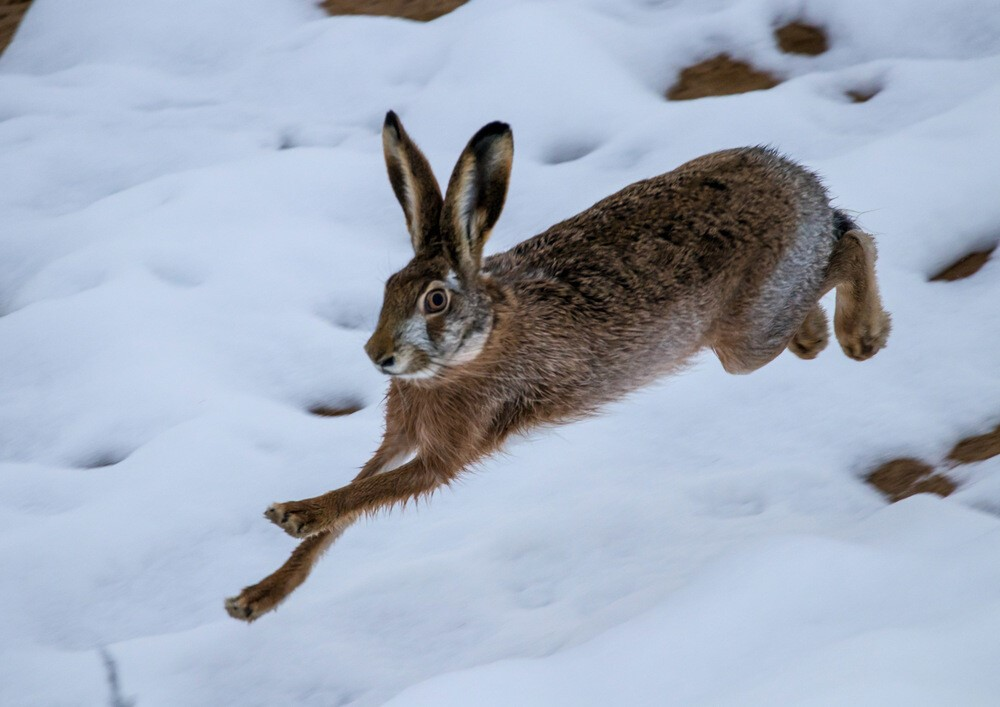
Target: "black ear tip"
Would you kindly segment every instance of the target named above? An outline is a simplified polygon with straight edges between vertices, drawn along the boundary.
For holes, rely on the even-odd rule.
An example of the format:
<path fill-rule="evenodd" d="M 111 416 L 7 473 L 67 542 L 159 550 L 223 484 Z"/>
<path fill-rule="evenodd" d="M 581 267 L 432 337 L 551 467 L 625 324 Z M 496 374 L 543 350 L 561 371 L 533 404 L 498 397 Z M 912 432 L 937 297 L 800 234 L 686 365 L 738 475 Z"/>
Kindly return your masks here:
<path fill-rule="evenodd" d="M 512 133 L 509 124 L 498 121 L 494 121 L 482 127 L 471 140 L 474 144 L 486 139 L 500 137 Z"/>
<path fill-rule="evenodd" d="M 397 115 L 393 110 L 389 110 L 386 115 L 384 125 L 384 129 L 389 129 L 393 130 L 397 137 L 400 135 L 400 123 Z"/>

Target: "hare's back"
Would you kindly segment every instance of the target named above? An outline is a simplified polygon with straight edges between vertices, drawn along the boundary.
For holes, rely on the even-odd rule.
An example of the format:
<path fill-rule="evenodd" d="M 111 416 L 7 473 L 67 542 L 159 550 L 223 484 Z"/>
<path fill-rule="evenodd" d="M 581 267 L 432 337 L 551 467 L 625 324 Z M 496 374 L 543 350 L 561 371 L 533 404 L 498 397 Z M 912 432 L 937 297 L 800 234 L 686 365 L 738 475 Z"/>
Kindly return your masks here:
<path fill-rule="evenodd" d="M 815 225 L 806 238 L 832 238 L 832 213 L 819 180 L 805 169 L 766 148 L 740 148 L 699 157 L 666 174 L 631 184 L 581 213 L 487 261 L 487 270 L 507 279 L 547 277 L 564 283 L 586 295 L 591 288 L 603 298 L 610 295 L 609 288 L 629 293 L 631 301 L 674 299 L 697 289 L 722 285 L 719 281 L 735 279 L 750 266 L 760 273 L 774 267 L 803 234 L 803 222 Z"/>

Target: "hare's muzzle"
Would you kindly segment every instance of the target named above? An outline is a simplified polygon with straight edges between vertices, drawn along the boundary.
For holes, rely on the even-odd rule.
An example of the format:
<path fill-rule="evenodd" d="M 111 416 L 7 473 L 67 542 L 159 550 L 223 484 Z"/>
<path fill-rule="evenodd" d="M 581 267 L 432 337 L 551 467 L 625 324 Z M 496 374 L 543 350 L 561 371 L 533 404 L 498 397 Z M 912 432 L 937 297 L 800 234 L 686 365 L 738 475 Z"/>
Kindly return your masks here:
<path fill-rule="evenodd" d="M 394 373 L 394 367 L 396 363 L 396 359 L 393 352 L 393 345 L 391 341 L 384 341 L 376 332 L 364 346 L 366 352 L 377 368 L 386 373 Z"/>

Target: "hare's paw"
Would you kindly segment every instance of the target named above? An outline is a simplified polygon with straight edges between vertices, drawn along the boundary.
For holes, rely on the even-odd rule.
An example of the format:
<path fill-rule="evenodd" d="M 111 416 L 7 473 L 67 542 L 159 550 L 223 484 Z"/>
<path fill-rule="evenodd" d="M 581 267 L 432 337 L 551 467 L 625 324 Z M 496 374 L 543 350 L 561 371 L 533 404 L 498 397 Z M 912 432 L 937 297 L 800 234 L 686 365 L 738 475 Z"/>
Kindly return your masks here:
<path fill-rule="evenodd" d="M 225 599 L 225 609 L 230 616 L 236 619 L 250 623 L 266 613 L 274 609 L 284 596 L 272 592 L 262 583 L 244 589 L 238 596 Z"/>
<path fill-rule="evenodd" d="M 314 504 L 301 502 L 274 503 L 264 512 L 264 516 L 280 527 L 291 536 L 298 538 L 304 538 L 324 529 L 325 525 L 325 519 L 321 509 Z"/>
<path fill-rule="evenodd" d="M 791 352 L 800 358 L 806 360 L 811 360 L 817 357 L 820 352 L 828 345 L 828 336 L 824 334 L 820 336 L 805 336 L 799 331 L 789 344 L 788 348 Z"/>
<path fill-rule="evenodd" d="M 885 346 L 891 329 L 891 319 L 889 314 L 880 310 L 876 316 L 861 321 L 854 327 L 847 331 L 840 341 L 842 348 L 846 355 L 855 360 L 862 361 L 869 359 Z"/>
<path fill-rule="evenodd" d="M 809 315 L 789 343 L 787 348 L 798 357 L 807 360 L 813 359 L 827 346 L 829 339 L 829 333 L 827 321 L 825 315 L 821 309 L 817 308 Z"/>

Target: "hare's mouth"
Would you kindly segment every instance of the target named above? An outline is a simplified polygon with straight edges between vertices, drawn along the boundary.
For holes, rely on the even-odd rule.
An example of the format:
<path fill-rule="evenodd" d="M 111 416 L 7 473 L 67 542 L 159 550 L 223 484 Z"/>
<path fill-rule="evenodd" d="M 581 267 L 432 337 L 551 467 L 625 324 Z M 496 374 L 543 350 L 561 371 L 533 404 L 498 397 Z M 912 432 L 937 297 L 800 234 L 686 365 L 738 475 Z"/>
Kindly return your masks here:
<path fill-rule="evenodd" d="M 391 377 L 403 380 L 421 380 L 433 377 L 440 371 L 441 366 L 432 361 L 428 355 L 417 352 L 399 352 L 376 366 L 381 372 Z"/>

